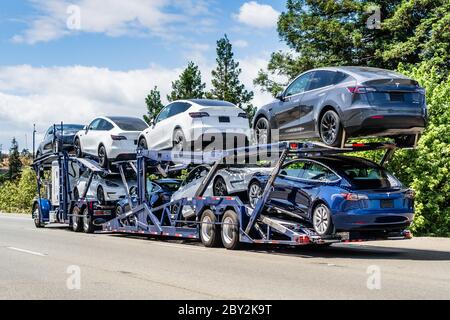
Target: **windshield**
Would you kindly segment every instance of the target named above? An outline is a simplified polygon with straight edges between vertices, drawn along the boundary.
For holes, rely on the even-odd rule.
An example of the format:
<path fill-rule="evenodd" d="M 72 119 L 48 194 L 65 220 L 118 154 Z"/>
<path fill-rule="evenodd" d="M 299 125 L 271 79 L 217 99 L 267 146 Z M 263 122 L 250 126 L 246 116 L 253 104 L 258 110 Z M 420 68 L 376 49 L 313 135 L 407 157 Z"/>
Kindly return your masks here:
<path fill-rule="evenodd" d="M 142 120 L 137 118 L 126 118 L 112 117 L 114 118 L 110 118 L 121 130 L 128 131 L 142 131 L 148 128 L 147 124 Z"/>
<path fill-rule="evenodd" d="M 178 190 L 180 186 L 180 183 L 173 182 L 169 183 L 165 182 L 163 183 L 159 182 L 159 184 L 162 188 L 165 191 L 174 192 Z"/>
<path fill-rule="evenodd" d="M 79 131 L 83 129 L 85 127 L 82 125 L 73 125 L 67 124 L 69 125 L 63 125 L 63 130 L 66 131 Z M 55 126 L 57 131 L 61 131 L 61 126 L 59 125 L 57 125 Z"/>
<path fill-rule="evenodd" d="M 342 171 L 345 176 L 352 184 L 356 189 L 379 189 L 400 188 L 401 184 L 394 176 L 382 168 L 362 164 L 358 165 L 353 164 L 349 165 L 344 164 L 341 168 Z"/>

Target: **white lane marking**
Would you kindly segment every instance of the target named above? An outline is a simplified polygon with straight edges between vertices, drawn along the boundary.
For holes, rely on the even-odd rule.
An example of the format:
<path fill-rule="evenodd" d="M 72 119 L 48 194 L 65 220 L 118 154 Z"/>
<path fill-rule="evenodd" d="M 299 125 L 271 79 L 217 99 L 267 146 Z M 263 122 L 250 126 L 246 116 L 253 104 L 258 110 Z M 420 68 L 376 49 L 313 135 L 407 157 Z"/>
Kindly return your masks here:
<path fill-rule="evenodd" d="M 153 245 L 165 247 L 170 247 L 180 249 L 184 249 L 202 251 L 208 250 L 208 248 L 203 247 L 199 247 L 187 245 L 171 244 L 169 243 L 155 242 L 150 243 Z"/>
<path fill-rule="evenodd" d="M 31 255 L 41 256 L 45 257 L 46 255 L 42 253 L 32 251 L 24 249 L 17 248 L 13 247 L 7 247 L 8 249 L 24 253 L 33 254 Z"/>

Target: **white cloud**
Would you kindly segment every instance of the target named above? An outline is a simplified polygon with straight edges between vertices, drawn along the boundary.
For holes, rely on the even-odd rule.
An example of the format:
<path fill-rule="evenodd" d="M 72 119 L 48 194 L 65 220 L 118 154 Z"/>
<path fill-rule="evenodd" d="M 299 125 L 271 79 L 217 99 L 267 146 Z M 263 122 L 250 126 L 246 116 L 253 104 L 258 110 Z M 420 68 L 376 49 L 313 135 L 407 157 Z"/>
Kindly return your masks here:
<path fill-rule="evenodd" d="M 240 40 L 233 41 L 233 43 L 232 43 L 234 47 L 239 48 L 244 48 L 248 47 L 249 44 L 248 43 L 246 40 L 238 39 Z"/>
<path fill-rule="evenodd" d="M 42 134 L 51 124 L 60 122 L 85 124 L 98 115 L 125 115 L 141 117 L 146 111 L 144 100 L 150 89 L 157 85 L 165 102 L 165 98 L 171 89 L 171 82 L 177 78 L 184 67 L 171 69 L 153 65 L 148 68 L 128 71 L 115 71 L 103 68 L 77 66 L 45 68 L 38 68 L 25 65 L 20 66 L 0 67 L 0 134 L 0 142 L 5 150 L 9 146 L 12 136 L 17 136 L 21 148 L 25 147 L 25 134 L 28 138 L 28 147 L 31 148 L 32 127 L 35 122 L 39 133 L 38 140 L 42 138 Z M 267 59 L 256 57 L 249 57 L 239 61 L 242 69 L 241 80 L 249 90 L 254 87 L 252 83 L 259 69 L 264 68 L 267 64 Z M 254 106 L 260 106 L 272 100 L 270 95 L 261 93 L 255 89 Z M 215 66 L 206 64 L 200 64 L 200 68 L 204 81 L 209 84 L 211 79 L 211 71 Z"/>
<path fill-rule="evenodd" d="M 172 0 L 124 0 L 62 0 L 30 0 L 40 13 L 31 21 L 28 29 L 12 38 L 14 42 L 33 44 L 39 42 L 45 42 L 58 39 L 76 32 L 99 33 L 114 37 L 132 34 L 137 35 L 154 35 L 167 38 L 173 38 L 176 34 L 177 27 L 184 24 L 186 30 L 187 25 L 196 24 L 201 28 L 202 24 L 206 26 L 211 23 L 208 17 L 208 6 L 204 0 L 192 0 L 188 1 Z M 79 28 L 73 30 L 68 27 L 68 21 L 74 18 L 78 20 Z M 80 13 L 79 17 L 69 10 L 72 6 L 77 6 Z M 192 16 L 202 15 L 202 18 L 192 19 Z"/>
<path fill-rule="evenodd" d="M 256 1 L 251 1 L 245 3 L 241 6 L 238 14 L 234 15 L 235 19 L 244 24 L 252 27 L 261 28 L 275 28 L 277 24 L 278 18 L 280 13 L 271 6 L 266 4 L 261 4 Z"/>

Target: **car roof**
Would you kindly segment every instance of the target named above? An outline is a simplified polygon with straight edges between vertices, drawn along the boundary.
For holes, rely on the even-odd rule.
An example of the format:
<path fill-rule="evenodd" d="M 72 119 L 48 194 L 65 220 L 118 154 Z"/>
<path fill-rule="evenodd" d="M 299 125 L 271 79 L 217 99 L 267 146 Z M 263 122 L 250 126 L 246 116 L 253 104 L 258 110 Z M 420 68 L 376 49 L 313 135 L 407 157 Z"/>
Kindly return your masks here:
<path fill-rule="evenodd" d="M 164 184 L 165 183 L 180 183 L 183 181 L 180 179 L 174 179 L 167 178 L 163 179 L 159 179 L 152 182 Z"/>
<path fill-rule="evenodd" d="M 309 71 L 318 71 L 322 70 L 333 71 L 338 71 L 343 72 L 351 76 L 360 81 L 364 81 L 376 79 L 396 78 L 401 79 L 411 79 L 397 72 L 385 69 L 371 67 L 357 66 L 338 66 L 336 67 L 326 67 L 314 69 Z"/>
<path fill-rule="evenodd" d="M 230 102 L 222 100 L 214 99 L 186 99 L 188 100 L 184 100 L 174 101 L 177 102 L 187 102 L 192 104 L 196 104 L 200 106 L 207 107 L 211 107 L 226 106 L 230 107 L 232 106 L 236 107 L 236 105 Z"/>
<path fill-rule="evenodd" d="M 101 118 L 113 121 L 113 122 L 123 120 L 138 120 L 145 121 L 137 117 L 119 116 L 102 116 L 104 117 L 99 117 L 97 118 Z"/>
<path fill-rule="evenodd" d="M 371 161 L 359 157 L 349 156 L 335 155 L 330 156 L 324 156 L 307 158 L 303 158 L 300 160 L 313 160 L 321 163 L 333 169 L 338 170 L 344 165 L 348 165 L 359 166 L 363 165 L 375 168 L 380 168 L 379 165 Z"/>

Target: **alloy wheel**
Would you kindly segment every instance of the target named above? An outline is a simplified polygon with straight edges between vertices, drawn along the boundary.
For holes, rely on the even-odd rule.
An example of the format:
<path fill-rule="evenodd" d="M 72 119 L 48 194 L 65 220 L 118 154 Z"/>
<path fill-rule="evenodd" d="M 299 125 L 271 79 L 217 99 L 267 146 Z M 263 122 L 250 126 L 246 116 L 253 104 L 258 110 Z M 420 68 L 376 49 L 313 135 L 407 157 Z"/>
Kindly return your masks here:
<path fill-rule="evenodd" d="M 324 235 L 326 232 L 328 228 L 330 221 L 329 222 L 329 217 L 327 209 L 322 205 L 321 205 L 316 208 L 314 215 L 313 222 L 315 230 L 321 235 Z"/>
<path fill-rule="evenodd" d="M 225 182 L 222 178 L 218 178 L 215 183 L 214 186 L 214 196 L 219 196 L 219 197 L 228 195 L 227 194 L 227 188 Z"/>
<path fill-rule="evenodd" d="M 256 132 L 257 140 L 258 144 L 267 144 L 269 140 L 269 124 L 266 118 L 261 118 L 257 121 L 256 126 Z"/>
<path fill-rule="evenodd" d="M 249 198 L 250 206 L 253 208 L 255 208 L 256 204 L 261 196 L 262 194 L 262 190 L 258 183 L 253 183 L 249 188 Z"/>
<path fill-rule="evenodd" d="M 330 145 L 334 144 L 337 138 L 339 131 L 340 127 L 339 120 L 336 116 L 335 112 L 329 111 L 322 117 L 321 124 L 321 129 L 320 131 L 322 139 L 326 144 Z"/>

